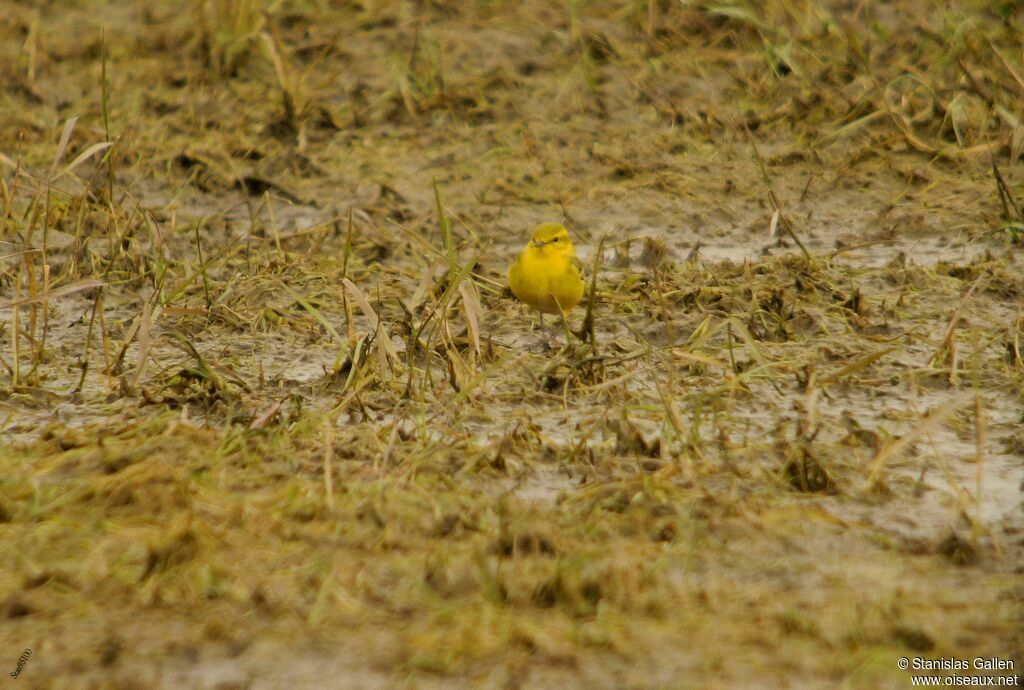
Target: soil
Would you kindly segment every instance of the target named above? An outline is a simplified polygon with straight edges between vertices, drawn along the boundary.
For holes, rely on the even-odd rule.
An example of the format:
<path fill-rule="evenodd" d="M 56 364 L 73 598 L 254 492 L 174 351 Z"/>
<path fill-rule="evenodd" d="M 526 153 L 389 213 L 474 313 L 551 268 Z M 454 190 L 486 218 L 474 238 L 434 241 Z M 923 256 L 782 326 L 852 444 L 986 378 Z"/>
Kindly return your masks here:
<path fill-rule="evenodd" d="M 0 555 L 0 667 L 33 650 L 19 677 L 28 687 L 367 688 L 908 687 L 899 659 L 994 658 L 1024 669 L 1024 375 L 1023 10 L 1017 3 L 592 0 L 451 1 L 9 0 L 0 16 Z M 589 284 L 583 305 L 545 326 L 507 290 L 505 271 L 538 223 L 562 222 L 571 232 Z"/>

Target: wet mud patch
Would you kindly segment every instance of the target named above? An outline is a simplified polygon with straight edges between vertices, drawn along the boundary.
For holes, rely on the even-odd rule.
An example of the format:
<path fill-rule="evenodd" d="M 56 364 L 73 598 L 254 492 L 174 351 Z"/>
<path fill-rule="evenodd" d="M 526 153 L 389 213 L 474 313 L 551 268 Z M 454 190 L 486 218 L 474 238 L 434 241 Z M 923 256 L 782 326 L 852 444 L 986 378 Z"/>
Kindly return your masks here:
<path fill-rule="evenodd" d="M 208 0 L 187 3 L 14 5 L 0 24 L 0 110 L 11 115 L 0 137 L 0 558 L 0 649 L 34 650 L 24 672 L 33 688 L 110 683 L 127 687 L 667 687 L 905 687 L 899 656 L 1021 659 L 1024 326 L 1022 322 L 1019 12 L 1011 6 L 910 4 L 578 2 L 274 4 Z M 505 270 L 535 224 L 552 219 L 568 226 L 587 274 L 588 298 L 567 320 L 541 323 L 506 288 Z"/>

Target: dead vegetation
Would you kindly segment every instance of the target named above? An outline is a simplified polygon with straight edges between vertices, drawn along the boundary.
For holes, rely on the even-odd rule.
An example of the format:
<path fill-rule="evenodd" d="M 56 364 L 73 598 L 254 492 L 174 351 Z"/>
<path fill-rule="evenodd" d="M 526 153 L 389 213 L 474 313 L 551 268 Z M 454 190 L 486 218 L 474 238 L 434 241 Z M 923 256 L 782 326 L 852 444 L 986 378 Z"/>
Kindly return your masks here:
<path fill-rule="evenodd" d="M 1016 3 L 608 2 L 279 2 L 194 0 L 187 3 L 14 3 L 0 24 L 0 250 L 0 522 L 4 526 L 0 650 L 35 652 L 23 674 L 36 686 L 274 685 L 567 687 L 786 686 L 905 687 L 899 656 L 1021 658 L 1022 344 L 1022 17 Z M 504 270 L 532 224 L 551 218 L 571 227 L 590 270 L 587 305 L 571 317 L 574 335 L 540 331 L 504 287 Z"/>

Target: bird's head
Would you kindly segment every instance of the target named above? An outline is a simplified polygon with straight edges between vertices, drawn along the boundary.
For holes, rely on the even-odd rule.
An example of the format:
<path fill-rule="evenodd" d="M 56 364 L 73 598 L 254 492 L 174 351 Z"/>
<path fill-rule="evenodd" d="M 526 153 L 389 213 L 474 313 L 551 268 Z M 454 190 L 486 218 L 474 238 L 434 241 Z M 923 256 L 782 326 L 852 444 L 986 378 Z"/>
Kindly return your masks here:
<path fill-rule="evenodd" d="M 539 250 L 561 253 L 573 253 L 573 247 L 572 242 L 565 227 L 557 223 L 548 222 L 538 225 L 533 231 L 531 244 Z"/>

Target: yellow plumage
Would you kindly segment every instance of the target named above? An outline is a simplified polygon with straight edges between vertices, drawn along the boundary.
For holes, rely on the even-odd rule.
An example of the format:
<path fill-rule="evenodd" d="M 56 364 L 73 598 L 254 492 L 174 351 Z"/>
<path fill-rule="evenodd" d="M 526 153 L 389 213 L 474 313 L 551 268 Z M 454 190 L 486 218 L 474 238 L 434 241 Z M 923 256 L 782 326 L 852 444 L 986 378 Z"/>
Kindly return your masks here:
<path fill-rule="evenodd" d="M 508 270 L 509 285 L 514 295 L 521 301 L 543 313 L 556 314 L 569 311 L 581 301 L 584 291 L 584 285 L 575 251 L 567 230 L 558 223 L 544 223 L 535 228 L 531 240 Z"/>

